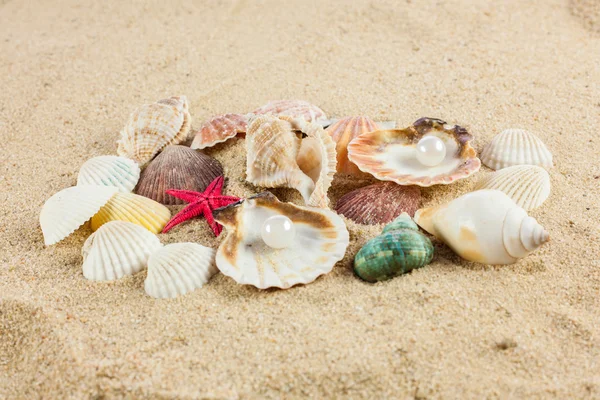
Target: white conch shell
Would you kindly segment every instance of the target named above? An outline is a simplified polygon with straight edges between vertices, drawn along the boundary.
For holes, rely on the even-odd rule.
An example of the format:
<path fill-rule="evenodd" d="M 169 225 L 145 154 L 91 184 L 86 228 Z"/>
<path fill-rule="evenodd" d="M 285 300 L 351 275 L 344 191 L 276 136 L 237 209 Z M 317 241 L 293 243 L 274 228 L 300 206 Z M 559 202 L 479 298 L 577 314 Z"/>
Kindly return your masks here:
<path fill-rule="evenodd" d="M 52 245 L 62 240 L 71 234 L 93 216 L 102 207 L 106 204 L 113 195 L 118 191 L 116 187 L 108 186 L 86 185 L 66 188 L 56 193 L 45 202 L 40 213 L 40 224 L 46 245 Z"/>
<path fill-rule="evenodd" d="M 158 237 L 139 225 L 122 221 L 112 221 L 103 225 L 87 239 L 82 248 L 83 262 L 83 276 L 89 280 L 104 281 L 115 280 L 127 275 L 131 275 L 140 271 L 145 268 L 149 255 L 163 247 Z"/>
<path fill-rule="evenodd" d="M 487 189 L 493 189 L 500 190 L 506 194 L 519 206 L 523 208 L 527 211 L 532 210 L 538 207 L 549 197 L 551 189 L 550 177 L 547 171 L 540 167 L 532 165 L 514 165 L 516 166 L 507 167 L 487 175 L 479 181 L 474 190 Z"/>
<path fill-rule="evenodd" d="M 191 126 L 191 118 L 188 108 L 187 99 L 184 95 L 161 100 L 155 103 L 142 106 L 131 115 L 129 120 L 121 132 L 121 138 L 118 142 L 118 154 L 131 159 L 142 165 L 146 164 L 168 144 L 177 144 L 186 140 Z"/>
<path fill-rule="evenodd" d="M 120 192 L 131 192 L 138 182 L 140 175 L 140 168 L 137 163 L 128 158 L 117 156 L 106 155 L 92 158 L 88 160 L 82 165 L 77 178 L 77 186 L 93 184 L 96 185 L 113 186 L 117 187 Z"/>
<path fill-rule="evenodd" d="M 481 154 L 480 158 L 483 163 L 490 168 L 497 170 L 516 165 L 537 165 L 548 169 L 553 167 L 552 155 L 540 138 L 528 131 L 521 129 L 507 129 L 494 137 L 490 143 L 485 146 Z"/>
<path fill-rule="evenodd" d="M 217 251 L 216 260 L 217 266 L 222 273 L 233 278 L 237 283 L 253 285 L 262 289 L 271 287 L 288 288 L 294 285 L 310 283 L 318 277 L 331 271 L 336 262 L 343 258 L 349 242 L 349 235 L 342 218 L 332 211 L 324 209 L 297 206 L 291 203 L 281 203 L 271 193 L 266 192 L 240 202 L 215 211 L 215 220 L 227 228 L 227 234 Z M 265 244 L 261 236 L 261 227 L 266 219 L 278 215 L 288 216 L 295 226 L 296 236 L 292 245 L 282 249 L 274 249 Z"/>
<path fill-rule="evenodd" d="M 511 264 L 526 256 L 549 240 L 549 233 L 503 192 L 496 190 L 479 190 L 462 196 L 446 204 L 435 207 L 420 209 L 415 214 L 414 220 L 419 226 L 445 243 L 460 256 L 469 261 L 487 264 Z"/>
<path fill-rule="evenodd" d="M 148 274 L 144 284 L 146 293 L 155 298 L 173 298 L 187 293 L 203 286 L 217 271 L 214 262 L 214 250 L 196 243 L 174 243 L 166 246 L 151 255 L 148 261 Z"/>

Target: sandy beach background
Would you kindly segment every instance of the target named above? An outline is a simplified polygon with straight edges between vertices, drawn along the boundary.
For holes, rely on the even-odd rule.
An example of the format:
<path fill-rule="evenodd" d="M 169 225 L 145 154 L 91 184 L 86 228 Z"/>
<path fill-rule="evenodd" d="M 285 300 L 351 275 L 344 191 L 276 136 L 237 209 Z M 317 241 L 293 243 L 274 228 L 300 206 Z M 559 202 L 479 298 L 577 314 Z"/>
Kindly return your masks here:
<path fill-rule="evenodd" d="M 473 1 L 469 0 L 311 1 L 235 1 L 103 2 L 0 0 L 0 398 L 302 398 L 600 398 L 600 2 L 593 0 Z M 352 243 L 345 258 L 332 272 L 309 285 L 285 290 L 258 291 L 218 274 L 204 288 L 174 300 L 153 300 L 142 290 L 145 273 L 101 285 L 82 278 L 80 249 L 90 230 L 85 227 L 56 246 L 45 248 L 38 220 L 41 205 L 52 194 L 75 183 L 78 169 L 89 157 L 115 153 L 118 134 L 131 112 L 142 104 L 181 93 L 189 98 L 194 129 L 217 113 L 249 111 L 272 99 L 298 98 L 314 102 L 332 116 L 365 115 L 406 126 L 424 115 L 468 127 L 478 150 L 503 128 L 527 128 L 542 138 L 554 155 L 551 198 L 531 214 L 550 231 L 552 242 L 514 266 L 495 267 L 466 263 L 437 241 L 434 263 L 409 275 L 374 285 L 360 281 L 352 274 L 351 261 L 358 248 L 381 230 L 348 223 Z M 244 182 L 244 143 L 239 138 L 209 151 L 222 162 L 229 180 L 226 193 L 244 197 L 258 190 Z M 219 245 L 203 220 L 196 220 L 160 237 L 163 242 L 195 241 L 208 246 Z M 474 177 L 449 186 L 423 189 L 424 206 L 442 203 L 469 191 L 487 168 Z M 330 192 L 333 201 L 349 190 L 369 182 L 338 180 Z M 276 190 L 282 200 L 299 201 L 300 197 L 291 191 Z"/>

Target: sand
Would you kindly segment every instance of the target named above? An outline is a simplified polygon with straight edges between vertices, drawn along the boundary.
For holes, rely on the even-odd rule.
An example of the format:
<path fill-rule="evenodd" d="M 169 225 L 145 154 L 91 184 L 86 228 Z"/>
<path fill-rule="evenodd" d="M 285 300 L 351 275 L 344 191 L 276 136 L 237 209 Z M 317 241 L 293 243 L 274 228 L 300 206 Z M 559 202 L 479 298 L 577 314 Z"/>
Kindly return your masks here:
<path fill-rule="evenodd" d="M 0 398 L 478 398 L 600 398 L 600 138 L 600 16 L 597 0 L 471 1 L 261 1 L 93 2 L 4 0 L 0 2 L 0 207 Z M 516 265 L 493 267 L 465 262 L 436 240 L 434 261 L 423 269 L 383 283 L 368 284 L 353 276 L 350 260 L 361 245 L 381 229 L 348 223 L 352 242 L 345 259 L 331 273 L 306 286 L 266 291 L 240 286 L 220 273 L 202 289 L 174 300 L 153 300 L 142 290 L 145 273 L 101 285 L 82 278 L 80 248 L 91 230 L 83 228 L 56 246 L 45 248 L 38 222 L 40 207 L 51 194 L 75 183 L 79 166 L 90 157 L 115 153 L 118 134 L 131 112 L 142 104 L 180 93 L 189 96 L 194 129 L 213 114 L 251 110 L 271 99 L 302 98 L 319 105 L 331 116 L 364 114 L 404 126 L 423 116 L 437 117 L 467 127 L 473 134 L 478 152 L 497 133 L 508 127 L 528 128 L 542 138 L 554 154 L 551 198 L 532 214 L 551 232 L 552 242 Z M 224 164 L 229 194 L 245 196 L 259 190 L 244 182 L 244 141 L 238 138 L 209 151 Z M 208 246 L 219 245 L 203 220 L 196 220 L 160 237 L 163 242 L 195 241 Z M 472 189 L 479 175 L 448 186 L 423 189 L 424 206 L 446 202 Z M 369 183 L 339 179 L 329 194 L 333 201 L 352 188 Z M 274 190 L 284 200 L 301 201 L 292 191 Z"/>

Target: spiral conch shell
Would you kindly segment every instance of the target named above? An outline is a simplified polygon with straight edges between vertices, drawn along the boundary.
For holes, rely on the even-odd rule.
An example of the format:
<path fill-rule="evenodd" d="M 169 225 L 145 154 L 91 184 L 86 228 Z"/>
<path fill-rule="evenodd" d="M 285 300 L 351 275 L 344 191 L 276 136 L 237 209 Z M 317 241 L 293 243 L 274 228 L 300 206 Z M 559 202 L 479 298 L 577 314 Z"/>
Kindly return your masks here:
<path fill-rule="evenodd" d="M 191 126 L 191 118 L 188 108 L 187 98 L 183 96 L 176 96 L 168 99 L 164 99 L 152 104 L 148 104 L 141 107 L 133 113 L 121 133 L 121 138 L 118 142 L 118 154 L 133 160 L 142 166 L 148 162 L 168 144 L 178 144 L 186 139 Z"/>
<path fill-rule="evenodd" d="M 217 251 L 216 260 L 217 266 L 222 273 L 231 277 L 239 283 L 253 285 L 261 289 L 272 287 L 288 288 L 294 285 L 310 283 L 318 277 L 331 271 L 336 262 L 343 258 L 349 242 L 349 234 L 342 219 L 331 210 L 298 206 L 291 203 L 281 203 L 269 191 L 215 211 L 215 220 L 226 227 L 228 233 Z M 295 226 L 296 235 L 293 244 L 283 249 L 275 249 L 266 245 L 261 236 L 261 228 L 266 219 L 279 215 L 287 216 Z"/>
<path fill-rule="evenodd" d="M 445 243 L 460 256 L 469 261 L 487 264 L 512 264 L 531 253 L 549 240 L 549 233 L 533 218 L 528 216 L 526 212 L 504 193 L 498 190 L 479 190 L 462 196 L 444 205 L 421 209 L 416 212 L 414 219 L 419 226 Z"/>

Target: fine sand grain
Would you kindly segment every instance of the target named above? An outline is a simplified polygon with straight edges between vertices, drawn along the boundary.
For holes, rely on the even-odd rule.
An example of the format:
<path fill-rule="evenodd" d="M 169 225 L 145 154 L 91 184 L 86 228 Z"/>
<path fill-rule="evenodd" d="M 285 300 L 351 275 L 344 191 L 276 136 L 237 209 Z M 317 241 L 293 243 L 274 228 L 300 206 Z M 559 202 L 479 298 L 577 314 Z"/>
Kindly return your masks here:
<path fill-rule="evenodd" d="M 474 1 L 470 0 L 368 1 L 192 1 L 134 2 L 110 0 L 97 2 L 0 0 L 0 398 L 371 398 L 600 398 L 600 42 L 597 0 Z M 194 129 L 213 114 L 249 111 L 271 99 L 302 98 L 319 105 L 331 116 L 363 114 L 405 126 L 424 115 L 465 126 L 475 135 L 478 152 L 497 132 L 510 127 L 529 129 L 541 137 L 554 154 L 555 166 L 551 171 L 552 195 L 541 208 L 530 213 L 551 232 L 552 242 L 516 265 L 495 267 L 466 263 L 436 240 L 434 262 L 409 275 L 373 285 L 361 281 L 352 274 L 351 261 L 358 248 L 382 229 L 348 223 L 352 241 L 345 258 L 332 272 L 309 285 L 282 291 L 243 287 L 219 273 L 202 289 L 174 300 L 153 300 L 143 290 L 145 272 L 108 284 L 89 282 L 82 277 L 80 248 L 91 231 L 86 226 L 58 245 L 45 248 L 38 220 L 41 205 L 52 193 L 76 183 L 78 168 L 90 157 L 115 153 L 118 134 L 131 112 L 142 104 L 179 93 L 189 96 Z M 244 141 L 237 138 L 208 151 L 223 163 L 228 181 L 225 193 L 244 197 L 259 190 L 244 182 Z M 163 242 L 195 241 L 208 246 L 219 245 L 203 220 L 193 220 L 160 237 Z M 471 190 L 478 176 L 448 186 L 423 189 L 424 206 L 439 204 Z M 333 201 L 351 189 L 371 182 L 339 179 L 329 193 Z M 273 190 L 283 200 L 300 202 L 300 196 L 289 190 Z"/>

